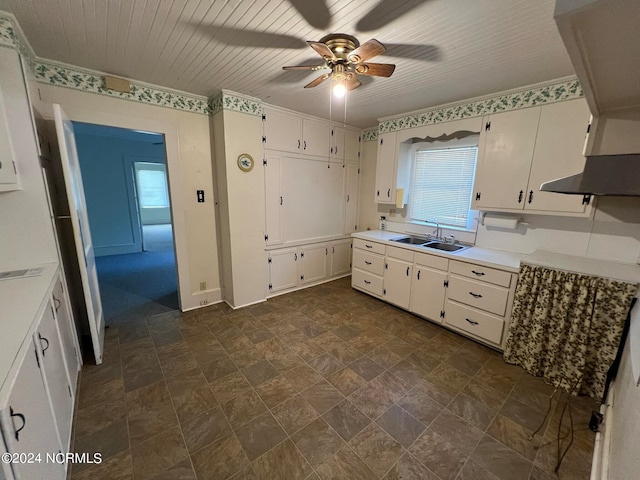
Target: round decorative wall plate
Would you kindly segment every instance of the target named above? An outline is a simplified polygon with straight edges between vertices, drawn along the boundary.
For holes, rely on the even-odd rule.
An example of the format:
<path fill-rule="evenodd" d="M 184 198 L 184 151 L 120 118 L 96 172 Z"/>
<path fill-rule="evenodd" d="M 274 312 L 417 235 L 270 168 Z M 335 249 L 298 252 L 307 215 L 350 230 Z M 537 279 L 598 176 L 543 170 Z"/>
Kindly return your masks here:
<path fill-rule="evenodd" d="M 239 168 L 244 172 L 248 172 L 252 170 L 254 166 L 254 161 L 252 157 L 248 154 L 241 154 L 238 158 L 237 163 Z"/>

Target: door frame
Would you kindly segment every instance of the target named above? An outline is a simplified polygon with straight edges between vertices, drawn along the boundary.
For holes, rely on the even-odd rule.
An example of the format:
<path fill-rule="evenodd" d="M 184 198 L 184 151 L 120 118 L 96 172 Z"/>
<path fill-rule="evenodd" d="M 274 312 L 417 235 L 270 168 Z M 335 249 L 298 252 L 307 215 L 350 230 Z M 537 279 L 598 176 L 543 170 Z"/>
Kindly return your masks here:
<path fill-rule="evenodd" d="M 79 107 L 70 103 L 60 103 L 63 109 L 71 121 L 129 129 L 164 134 L 167 175 L 171 207 L 175 257 L 178 289 L 179 310 L 189 310 L 197 305 L 185 304 L 193 296 L 190 290 L 190 272 L 188 258 L 188 249 L 184 195 L 183 194 L 183 175 L 180 165 L 180 156 L 178 132 L 178 122 L 172 120 L 127 116 L 115 113 Z M 52 103 L 46 102 L 47 111 L 39 113 L 47 120 L 53 120 L 53 114 Z"/>

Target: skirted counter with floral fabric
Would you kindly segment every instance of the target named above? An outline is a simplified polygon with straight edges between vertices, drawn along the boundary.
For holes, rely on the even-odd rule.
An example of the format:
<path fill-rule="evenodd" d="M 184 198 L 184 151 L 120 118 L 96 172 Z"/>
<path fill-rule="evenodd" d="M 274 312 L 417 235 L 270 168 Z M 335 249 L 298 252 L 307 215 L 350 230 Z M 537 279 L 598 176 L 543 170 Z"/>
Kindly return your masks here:
<path fill-rule="evenodd" d="M 572 415 L 571 398 L 575 395 L 587 395 L 599 402 L 603 402 L 610 370 L 622 348 L 621 340 L 640 280 L 640 267 L 636 265 L 619 264 L 546 252 L 536 252 L 521 262 L 509 329 L 505 345 L 504 358 L 506 362 L 519 365 L 529 374 L 542 377 L 546 382 L 570 394 L 564 396 L 555 442 L 557 446 L 556 473 L 574 441 L 574 421 Z M 596 432 L 603 417 L 594 411 L 588 427 Z M 554 399 L 561 399 L 554 393 L 549 399 L 549 407 L 546 418 L 530 439 L 534 443 L 534 437 L 546 422 L 551 412 Z M 569 418 L 564 423 L 566 413 Z"/>
<path fill-rule="evenodd" d="M 638 284 L 531 264 L 521 263 L 512 312 L 512 317 L 504 353 L 505 361 L 519 365 L 531 375 L 543 377 L 546 382 L 575 395 L 587 395 L 602 400 L 606 384 L 607 374 L 616 357 L 627 317 L 638 288 Z"/>

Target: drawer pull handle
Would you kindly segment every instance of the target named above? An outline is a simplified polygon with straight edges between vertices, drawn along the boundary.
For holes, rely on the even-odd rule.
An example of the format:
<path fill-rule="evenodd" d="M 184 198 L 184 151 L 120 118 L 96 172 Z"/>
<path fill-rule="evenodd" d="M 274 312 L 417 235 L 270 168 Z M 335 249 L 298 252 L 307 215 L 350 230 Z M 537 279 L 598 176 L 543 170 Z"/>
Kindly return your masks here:
<path fill-rule="evenodd" d="M 56 295 L 52 295 L 53 301 L 54 301 L 55 311 L 57 313 L 61 305 L 61 301 L 54 296 Z"/>
<path fill-rule="evenodd" d="M 486 274 L 483 272 L 478 272 L 474 270 L 471 271 L 471 272 L 476 275 L 479 276 L 483 276 Z"/>
<path fill-rule="evenodd" d="M 42 342 L 45 342 L 46 344 L 47 345 L 42 348 L 42 354 L 44 358 L 45 354 L 46 351 L 49 347 L 49 340 L 45 337 L 44 337 L 40 334 L 38 334 L 40 340 L 42 345 Z"/>
<path fill-rule="evenodd" d="M 469 320 L 471 319 L 465 318 L 466 321 L 472 325 L 478 325 L 479 323 L 480 322 Z"/>
<path fill-rule="evenodd" d="M 368 285 L 371 284 L 371 281 L 365 280 L 364 279 L 364 283 Z"/>
<path fill-rule="evenodd" d="M 366 261 L 363 262 L 367 265 L 371 265 L 373 263 L 369 261 L 364 260 Z"/>
<path fill-rule="evenodd" d="M 481 294 L 477 294 L 472 292 L 469 292 L 469 295 L 473 296 L 475 298 L 482 298 L 482 295 Z"/>
<path fill-rule="evenodd" d="M 373 246 L 371 245 L 365 244 L 365 247 L 371 249 L 369 248 L 373 248 Z"/>
<path fill-rule="evenodd" d="M 21 428 L 16 429 L 14 425 L 14 429 L 16 441 L 19 441 L 19 434 L 24 428 L 26 424 L 26 420 L 24 415 L 19 413 L 14 413 L 14 411 L 12 407 L 10 407 L 10 415 L 13 420 L 13 417 L 18 417 L 22 422 Z"/>

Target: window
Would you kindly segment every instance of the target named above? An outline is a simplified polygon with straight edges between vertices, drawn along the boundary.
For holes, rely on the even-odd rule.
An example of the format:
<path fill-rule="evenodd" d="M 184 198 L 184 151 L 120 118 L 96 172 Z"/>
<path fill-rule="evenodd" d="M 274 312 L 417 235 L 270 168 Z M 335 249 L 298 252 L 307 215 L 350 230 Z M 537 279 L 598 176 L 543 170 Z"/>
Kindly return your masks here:
<path fill-rule="evenodd" d="M 453 148 L 426 148 L 424 143 L 415 149 L 413 176 L 411 186 L 410 215 L 411 220 L 437 222 L 443 225 L 467 229 L 472 229 L 472 223 L 473 217 L 470 213 L 471 199 L 477 155 L 477 146 L 468 146 Z"/>
<path fill-rule="evenodd" d="M 144 169 L 144 166 L 137 170 L 137 178 L 140 206 L 144 208 L 147 207 L 155 208 L 162 207 L 169 207 L 169 203 L 166 180 L 166 175 L 164 169 L 164 165 L 162 170 L 158 169 Z"/>

